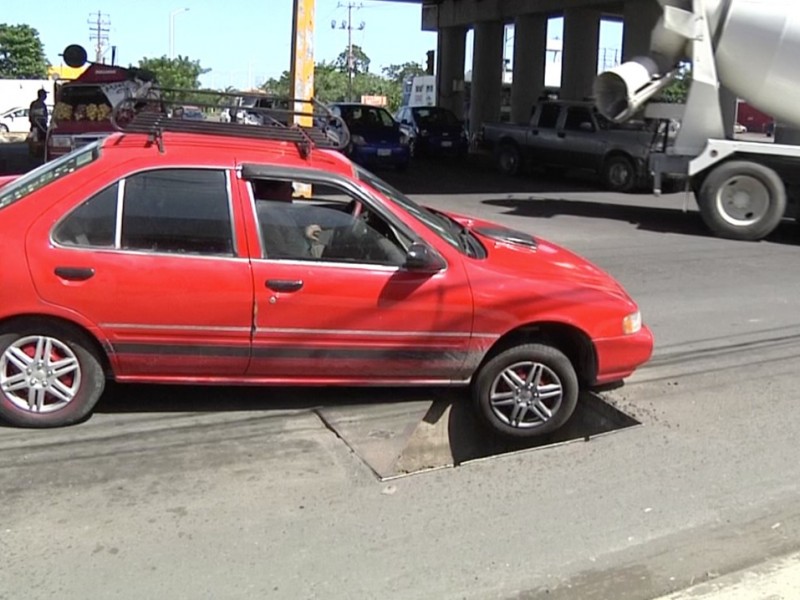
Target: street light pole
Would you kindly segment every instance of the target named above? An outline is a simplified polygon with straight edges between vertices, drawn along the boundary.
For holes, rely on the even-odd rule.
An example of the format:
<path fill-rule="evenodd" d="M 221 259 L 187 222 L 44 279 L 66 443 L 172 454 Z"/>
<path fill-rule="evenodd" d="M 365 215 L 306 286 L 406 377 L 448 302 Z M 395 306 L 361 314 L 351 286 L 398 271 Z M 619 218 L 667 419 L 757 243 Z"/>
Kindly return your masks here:
<path fill-rule="evenodd" d="M 175 57 L 174 46 L 174 24 L 175 16 L 182 13 L 189 11 L 189 8 L 180 8 L 172 11 L 169 16 L 169 58 L 172 59 Z"/>

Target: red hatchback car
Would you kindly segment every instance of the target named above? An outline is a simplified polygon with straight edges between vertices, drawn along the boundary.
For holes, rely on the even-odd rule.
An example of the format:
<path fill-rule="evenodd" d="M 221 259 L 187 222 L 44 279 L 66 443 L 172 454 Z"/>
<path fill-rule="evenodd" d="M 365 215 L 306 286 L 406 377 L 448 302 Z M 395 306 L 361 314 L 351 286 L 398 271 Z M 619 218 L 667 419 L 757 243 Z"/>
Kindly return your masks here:
<path fill-rule="evenodd" d="M 335 151 L 276 139 L 242 137 L 240 124 L 221 134 L 224 124 L 199 124 L 209 131 L 115 134 L 19 177 L 0 188 L 0 253 L 4 275 L 0 320 L 0 418 L 17 426 L 44 427 L 67 425 L 88 417 L 107 382 L 294 385 L 469 386 L 478 413 L 496 432 L 517 437 L 537 436 L 563 426 L 577 405 L 579 388 L 621 380 L 650 358 L 653 342 L 635 303 L 612 277 L 569 251 L 522 232 L 420 206 Z"/>

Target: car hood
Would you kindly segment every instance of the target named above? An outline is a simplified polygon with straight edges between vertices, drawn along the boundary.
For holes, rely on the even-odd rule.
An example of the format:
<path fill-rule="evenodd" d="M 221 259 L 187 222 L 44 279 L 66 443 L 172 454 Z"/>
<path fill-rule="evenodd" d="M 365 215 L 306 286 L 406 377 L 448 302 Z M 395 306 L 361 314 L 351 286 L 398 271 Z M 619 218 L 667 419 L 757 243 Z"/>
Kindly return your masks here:
<path fill-rule="evenodd" d="M 567 249 L 539 237 L 494 223 L 486 221 L 451 215 L 474 234 L 481 242 L 487 251 L 486 264 L 494 270 L 504 271 L 517 278 L 529 278 L 538 282 L 544 280 L 568 282 L 601 290 L 629 300 L 630 298 L 619 283 L 607 273 L 586 259 Z"/>

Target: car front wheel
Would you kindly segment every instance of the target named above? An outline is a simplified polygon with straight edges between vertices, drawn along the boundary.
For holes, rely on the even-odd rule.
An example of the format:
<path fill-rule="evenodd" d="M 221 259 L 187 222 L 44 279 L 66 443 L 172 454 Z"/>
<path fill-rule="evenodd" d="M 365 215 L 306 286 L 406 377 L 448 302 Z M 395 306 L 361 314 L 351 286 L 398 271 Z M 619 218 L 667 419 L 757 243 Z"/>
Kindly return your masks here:
<path fill-rule="evenodd" d="M 27 326 L 0 335 L 0 418 L 12 425 L 37 428 L 65 426 L 80 421 L 90 413 L 103 392 L 105 379 L 101 364 L 84 336 L 65 328 L 43 324 L 39 326 Z"/>
<path fill-rule="evenodd" d="M 473 400 L 480 416 L 491 429 L 503 435 L 518 438 L 532 438 L 554 431 L 564 425 L 574 411 L 577 405 L 579 386 L 576 372 L 570 360 L 559 350 L 546 344 L 532 343 L 517 346 L 502 352 L 485 363 L 478 373 L 472 385 Z"/>

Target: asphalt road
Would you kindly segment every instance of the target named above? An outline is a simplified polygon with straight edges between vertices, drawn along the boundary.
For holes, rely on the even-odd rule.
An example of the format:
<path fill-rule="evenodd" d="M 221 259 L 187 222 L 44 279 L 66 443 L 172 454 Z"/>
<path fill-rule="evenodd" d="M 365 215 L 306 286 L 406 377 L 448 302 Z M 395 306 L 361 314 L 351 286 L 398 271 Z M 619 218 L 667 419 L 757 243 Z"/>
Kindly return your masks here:
<path fill-rule="evenodd" d="M 484 216 L 569 246 L 614 274 L 637 300 L 657 339 L 655 357 L 622 388 L 603 394 L 609 401 L 643 424 L 585 441 L 522 451 L 383 482 L 330 426 L 331 413 L 378 447 L 391 448 L 398 437 L 378 416 L 405 411 L 416 418 L 425 396 L 379 392 L 117 387 L 104 396 L 96 415 L 85 424 L 52 432 L 0 428 L 0 598 L 305 598 L 534 599 L 629 600 L 651 598 L 800 549 L 798 358 L 800 354 L 800 231 L 788 223 L 764 243 L 731 242 L 707 236 L 692 201 L 684 214 L 682 196 L 618 195 L 595 191 L 591 180 L 500 179 L 482 168 L 426 164 L 388 178 L 426 204 Z"/>

